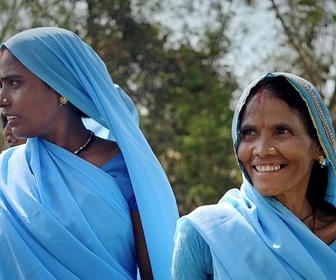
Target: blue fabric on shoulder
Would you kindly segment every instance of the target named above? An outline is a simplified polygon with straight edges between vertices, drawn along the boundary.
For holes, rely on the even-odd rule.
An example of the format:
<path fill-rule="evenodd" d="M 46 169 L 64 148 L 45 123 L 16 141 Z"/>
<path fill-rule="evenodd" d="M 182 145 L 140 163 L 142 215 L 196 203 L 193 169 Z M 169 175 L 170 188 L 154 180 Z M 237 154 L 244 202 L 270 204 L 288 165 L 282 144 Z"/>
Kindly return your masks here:
<path fill-rule="evenodd" d="M 67 151 L 55 145 L 37 138 L 28 139 L 27 145 L 23 145 L 6 150 L 1 156 L 0 165 L 1 174 L 0 179 L 0 251 L 0 278 L 6 279 L 16 276 L 28 279 L 136 279 L 136 265 L 133 232 L 128 206 L 121 192 L 114 179 L 105 172 Z"/>
<path fill-rule="evenodd" d="M 218 204 L 199 207 L 190 214 L 180 219 L 177 225 L 177 237 L 184 235 L 183 224 L 190 223 L 200 234 L 204 240 L 203 246 L 209 246 L 213 261 L 214 279 L 254 279 L 258 280 L 279 279 L 332 279 L 336 274 L 336 252 L 317 237 L 290 211 L 274 198 L 265 198 L 258 193 L 245 177 L 240 191 L 236 189 L 229 190 L 223 197 Z M 196 261 L 200 262 L 195 255 Z"/>
<path fill-rule="evenodd" d="M 60 28 L 52 27 L 42 27 L 21 32 L 11 38 L 3 44 L 22 64 L 61 95 L 65 96 L 69 101 L 110 132 L 108 138 L 117 142 L 123 154 L 134 190 L 144 229 L 148 249 L 155 279 L 169 279 L 173 246 L 173 238 L 178 212 L 176 202 L 170 185 L 165 173 L 138 126 L 138 117 L 133 103 L 120 87 L 114 84 L 103 62 L 92 48 L 83 42 L 78 36 L 71 32 Z M 28 141 L 27 147 L 31 145 L 34 141 Z M 58 186 L 56 182 L 50 184 Z M 48 144 L 45 151 L 49 150 Z M 31 156 L 33 161 L 36 156 Z"/>
<path fill-rule="evenodd" d="M 184 224 L 189 223 L 203 238 L 203 247 L 199 240 L 197 251 L 209 246 L 213 262 L 214 279 L 334 279 L 336 274 L 336 253 L 334 244 L 328 246 L 317 236 L 297 217 L 275 198 L 263 196 L 251 185 L 247 172 L 236 158 L 243 172 L 243 183 L 240 190 L 236 189 L 229 190 L 216 205 L 201 206 L 188 215 L 178 220 L 176 234 L 176 242 L 181 248 L 175 252 L 175 259 L 189 254 L 196 249 L 183 246 L 182 238 L 187 238 Z M 307 81 L 294 75 L 285 73 L 270 73 L 254 81 L 244 92 L 240 97 L 234 116 L 232 126 L 232 135 L 236 156 L 240 139 L 239 122 L 242 109 L 251 90 L 258 82 L 266 77 L 283 76 L 292 84 L 306 103 L 312 120 L 317 132 L 321 145 L 326 156 L 325 164 L 328 168 L 329 176 L 326 200 L 336 207 L 336 195 L 335 168 L 336 164 L 335 149 L 335 134 L 330 114 L 316 89 Z M 185 257 L 177 266 L 188 269 L 188 265 Z M 195 264 L 203 264 L 196 256 L 193 260 Z M 188 280 L 187 269 L 183 275 Z M 191 270 L 190 275 L 195 274 Z"/>

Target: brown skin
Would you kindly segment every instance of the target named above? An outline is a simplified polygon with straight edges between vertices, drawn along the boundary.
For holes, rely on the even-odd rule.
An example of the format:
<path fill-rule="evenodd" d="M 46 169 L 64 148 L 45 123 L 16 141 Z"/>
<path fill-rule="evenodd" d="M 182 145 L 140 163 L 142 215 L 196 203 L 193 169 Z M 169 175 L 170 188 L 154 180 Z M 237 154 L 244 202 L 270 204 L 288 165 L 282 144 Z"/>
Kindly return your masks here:
<path fill-rule="evenodd" d="M 0 105 L 3 109 L 3 113 L 6 118 L 14 136 L 20 138 L 40 137 L 59 146 L 72 152 L 76 150 L 86 142 L 89 136 L 89 132 L 83 124 L 81 118 L 77 109 L 70 102 L 60 107 L 59 96 L 55 91 L 48 87 L 37 77 L 19 62 L 8 50 L 4 50 L 0 57 L 0 81 L 1 85 L 0 100 Z M 97 137 L 95 137 L 93 143 L 85 150 L 78 155 L 85 160 L 98 167 L 115 157 L 120 151 L 117 143 Z M 139 262 L 139 268 L 143 279 L 153 279 L 152 272 L 145 239 L 139 212 L 132 212 L 131 215 L 136 245 L 136 249 Z"/>
<path fill-rule="evenodd" d="M 316 236 L 317 236 L 328 245 L 331 245 L 336 239 L 336 216 L 327 216 L 322 212 L 318 210 L 317 209 L 315 216 L 315 228 L 314 232 Z M 313 221 L 311 216 L 308 221 L 305 221 L 305 223 L 311 230 L 312 228 Z"/>
<path fill-rule="evenodd" d="M 300 219 L 309 216 L 304 222 L 310 229 L 314 229 L 314 233 L 327 244 L 332 243 L 336 238 L 336 217 L 327 215 L 321 211 L 316 211 L 314 215 L 308 216 L 312 212 L 312 208 L 306 196 L 307 188 L 314 161 L 318 160 L 319 156 L 324 155 L 319 144 L 313 141 L 308 134 L 301 117 L 293 113 L 285 102 L 275 97 L 265 96 L 262 98 L 255 96 L 251 100 L 247 106 L 241 121 L 241 127 L 242 137 L 238 149 L 238 157 L 250 177 L 255 188 L 261 195 L 274 197 L 282 203 Z M 274 154 L 269 154 L 266 149 L 273 146 L 277 152 Z"/>

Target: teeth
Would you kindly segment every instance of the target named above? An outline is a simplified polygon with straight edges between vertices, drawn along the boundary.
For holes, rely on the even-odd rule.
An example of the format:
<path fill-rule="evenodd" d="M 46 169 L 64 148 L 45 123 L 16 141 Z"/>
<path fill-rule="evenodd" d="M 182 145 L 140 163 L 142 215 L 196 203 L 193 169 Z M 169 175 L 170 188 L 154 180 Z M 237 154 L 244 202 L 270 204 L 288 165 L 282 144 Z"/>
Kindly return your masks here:
<path fill-rule="evenodd" d="M 258 172 L 269 172 L 276 171 L 280 170 L 280 165 L 258 165 L 254 168 L 256 168 Z"/>
<path fill-rule="evenodd" d="M 16 116 L 7 116 L 7 121 L 8 121 L 18 118 Z"/>

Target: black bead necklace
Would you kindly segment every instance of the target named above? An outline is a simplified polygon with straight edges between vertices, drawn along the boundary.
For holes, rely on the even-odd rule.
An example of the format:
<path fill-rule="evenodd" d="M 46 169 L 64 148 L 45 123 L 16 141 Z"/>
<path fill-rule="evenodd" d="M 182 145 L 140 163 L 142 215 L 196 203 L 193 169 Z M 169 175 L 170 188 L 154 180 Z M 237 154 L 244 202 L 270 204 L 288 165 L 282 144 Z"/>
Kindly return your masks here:
<path fill-rule="evenodd" d="M 81 152 L 88 148 L 89 145 L 93 142 L 94 138 L 94 134 L 91 130 L 90 133 L 89 137 L 85 143 L 75 151 L 73 152 L 76 156 L 77 155 Z"/>

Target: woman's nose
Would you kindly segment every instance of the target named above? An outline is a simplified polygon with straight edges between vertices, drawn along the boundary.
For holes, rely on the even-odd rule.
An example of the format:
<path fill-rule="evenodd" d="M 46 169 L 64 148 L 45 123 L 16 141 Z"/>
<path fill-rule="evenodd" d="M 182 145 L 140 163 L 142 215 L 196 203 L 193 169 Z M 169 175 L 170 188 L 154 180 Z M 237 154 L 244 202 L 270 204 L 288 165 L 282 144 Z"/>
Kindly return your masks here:
<path fill-rule="evenodd" d="M 2 97 L 1 93 L 0 96 L 0 107 L 4 107 L 4 106 L 8 105 L 8 98 L 4 97 Z"/>
<path fill-rule="evenodd" d="M 253 151 L 253 154 L 262 157 L 266 157 L 264 156 L 270 155 L 270 149 L 272 149 L 274 145 L 272 145 L 272 141 L 268 138 L 262 138 L 258 140 Z"/>

